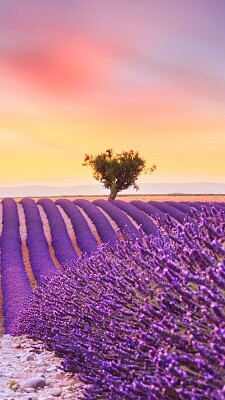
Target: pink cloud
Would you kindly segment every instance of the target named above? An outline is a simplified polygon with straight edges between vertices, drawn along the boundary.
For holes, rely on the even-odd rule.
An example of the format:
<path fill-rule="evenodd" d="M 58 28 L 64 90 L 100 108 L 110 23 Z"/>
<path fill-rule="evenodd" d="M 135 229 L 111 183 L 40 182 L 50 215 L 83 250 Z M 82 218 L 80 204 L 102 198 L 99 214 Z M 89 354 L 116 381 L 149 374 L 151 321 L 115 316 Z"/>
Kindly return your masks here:
<path fill-rule="evenodd" d="M 80 91 L 91 90 L 98 85 L 104 78 L 105 71 L 106 57 L 99 47 L 93 43 L 82 38 L 77 37 L 73 40 L 69 39 L 64 39 L 51 47 L 42 50 L 38 49 L 21 50 L 9 52 L 3 55 L 2 60 L 15 75 L 19 79 L 41 90 L 60 95 L 73 95 Z"/>
<path fill-rule="evenodd" d="M 9 13 L 10 19 L 6 19 L 0 30 L 8 39 L 8 46 L 0 47 L 0 55 L 2 62 L 14 79 L 23 82 L 25 88 L 32 88 L 44 96 L 48 95 L 70 101 L 81 99 L 89 105 L 102 111 L 129 114 L 147 115 L 155 113 L 162 116 L 184 112 L 188 113 L 198 104 L 215 101 L 221 103 L 225 95 L 225 80 L 213 74 L 210 68 L 202 66 L 195 68 L 196 62 L 195 53 L 192 60 L 186 59 L 183 64 L 179 64 L 180 49 L 174 39 L 181 38 L 185 53 L 186 38 L 197 39 L 196 54 L 201 45 L 210 35 L 207 31 L 208 26 L 216 28 L 216 12 L 211 5 L 199 20 L 205 1 L 201 0 L 198 5 L 192 0 L 193 7 L 183 7 L 180 1 L 163 2 L 147 1 L 129 1 L 119 2 L 99 0 L 83 1 L 78 7 L 76 2 L 67 2 L 62 8 L 59 1 L 55 1 L 56 7 L 52 9 L 52 1 L 30 1 L 21 0 L 20 5 Z M 141 67 L 136 77 L 129 73 L 136 64 Z M 166 47 L 172 43 L 176 58 Z M 212 32 L 215 35 L 223 30 L 219 27 Z"/>

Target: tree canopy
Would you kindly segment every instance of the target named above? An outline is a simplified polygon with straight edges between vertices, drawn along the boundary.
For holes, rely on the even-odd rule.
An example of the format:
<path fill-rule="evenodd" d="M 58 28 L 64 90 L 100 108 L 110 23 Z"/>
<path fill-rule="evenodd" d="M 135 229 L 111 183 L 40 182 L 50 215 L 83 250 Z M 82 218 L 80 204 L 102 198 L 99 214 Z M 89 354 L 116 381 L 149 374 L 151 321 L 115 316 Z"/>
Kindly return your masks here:
<path fill-rule="evenodd" d="M 130 187 L 131 186 L 137 190 L 139 189 L 136 182 L 137 179 L 142 172 L 148 173 L 152 173 L 156 169 L 156 165 L 154 165 L 149 168 L 146 167 L 146 161 L 139 155 L 138 151 L 131 150 L 127 151 L 123 151 L 114 155 L 113 150 L 111 148 L 101 153 L 94 156 L 91 154 L 85 154 L 83 166 L 91 166 L 94 172 L 93 173 L 94 178 L 99 181 L 102 182 L 105 188 L 110 189 L 110 193 L 109 200 L 114 200 L 117 194 L 117 193 Z"/>

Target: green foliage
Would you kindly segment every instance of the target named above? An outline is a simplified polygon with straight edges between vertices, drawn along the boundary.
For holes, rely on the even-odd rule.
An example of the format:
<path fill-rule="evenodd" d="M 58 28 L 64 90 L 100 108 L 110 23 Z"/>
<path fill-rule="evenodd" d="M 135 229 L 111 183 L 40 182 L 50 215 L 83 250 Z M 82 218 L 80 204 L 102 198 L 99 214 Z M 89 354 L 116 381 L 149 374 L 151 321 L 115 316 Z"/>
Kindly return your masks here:
<path fill-rule="evenodd" d="M 137 179 L 142 172 L 148 173 L 152 173 L 156 168 L 156 164 L 149 168 L 146 168 L 146 162 L 143 158 L 139 156 L 139 153 L 132 150 L 127 151 L 123 151 L 119 154 L 114 155 L 112 149 L 109 149 L 104 152 L 95 156 L 91 154 L 85 154 L 85 157 L 83 165 L 86 166 L 91 166 L 94 172 L 93 175 L 95 179 L 103 183 L 105 188 L 110 189 L 110 193 L 109 200 L 114 200 L 118 192 L 126 189 L 132 186 L 137 190 L 139 189 L 136 183 Z"/>

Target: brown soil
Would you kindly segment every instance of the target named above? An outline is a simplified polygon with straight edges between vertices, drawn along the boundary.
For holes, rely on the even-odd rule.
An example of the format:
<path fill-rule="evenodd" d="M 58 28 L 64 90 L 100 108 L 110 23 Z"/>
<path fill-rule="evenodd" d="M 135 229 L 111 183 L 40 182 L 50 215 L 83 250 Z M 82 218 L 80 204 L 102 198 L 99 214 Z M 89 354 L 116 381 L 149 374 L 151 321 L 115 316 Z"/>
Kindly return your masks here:
<path fill-rule="evenodd" d="M 50 255 L 56 267 L 58 268 L 60 267 L 60 263 L 58 261 L 56 257 L 54 248 L 52 245 L 52 237 L 50 228 L 47 216 L 42 206 L 40 205 L 38 205 L 38 207 L 40 214 L 41 219 L 43 226 L 44 233 L 48 244 L 48 247 Z"/>
<path fill-rule="evenodd" d="M 81 256 L 82 253 L 77 243 L 77 241 L 75 233 L 73 228 L 72 223 L 70 219 L 67 215 L 63 209 L 60 205 L 57 205 L 59 212 L 60 212 L 63 219 L 66 225 L 67 231 L 69 235 L 71 241 L 73 245 L 78 256 Z"/>

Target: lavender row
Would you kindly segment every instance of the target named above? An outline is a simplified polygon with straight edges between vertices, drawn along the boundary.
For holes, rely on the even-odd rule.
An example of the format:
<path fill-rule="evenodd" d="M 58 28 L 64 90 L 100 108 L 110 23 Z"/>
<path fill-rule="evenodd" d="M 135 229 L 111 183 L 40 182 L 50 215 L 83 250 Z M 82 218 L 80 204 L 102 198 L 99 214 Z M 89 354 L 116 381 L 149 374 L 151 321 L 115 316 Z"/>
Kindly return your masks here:
<path fill-rule="evenodd" d="M 177 208 L 177 209 L 182 211 L 183 212 L 187 215 L 187 213 L 190 217 L 191 216 L 193 215 L 192 210 L 192 208 L 188 203 L 184 202 L 178 202 L 166 201 L 165 204 L 167 204 Z M 199 211 L 198 209 L 197 211 Z"/>
<path fill-rule="evenodd" d="M 174 206 L 169 204 L 165 202 L 162 202 L 152 201 L 148 203 L 150 204 L 157 208 L 166 214 L 168 214 L 174 218 L 180 223 L 183 224 L 185 220 L 186 216 L 186 214 L 182 211 Z"/>
<path fill-rule="evenodd" d="M 83 199 L 78 199 L 74 201 L 74 204 L 82 208 L 94 224 L 103 243 L 108 243 L 111 245 L 115 245 L 116 241 L 118 240 L 118 236 L 112 227 L 105 215 L 100 211 L 98 207 L 91 202 L 88 201 Z"/>
<path fill-rule="evenodd" d="M 69 235 L 67 231 L 66 225 L 57 206 L 52 200 L 45 198 L 38 200 L 38 204 L 42 206 L 47 216 L 51 232 L 52 240 L 52 244 L 57 258 L 60 264 L 77 259 L 78 256 L 70 239 Z"/>
<path fill-rule="evenodd" d="M 192 202 L 188 201 L 184 202 L 178 202 L 166 201 L 165 203 L 173 206 L 190 215 L 193 215 L 192 211 L 193 209 L 197 211 L 199 214 L 202 210 L 202 208 L 206 208 L 209 209 L 212 207 L 213 207 L 220 211 L 225 211 L 225 203 L 213 202 Z"/>
<path fill-rule="evenodd" d="M 170 224 L 160 221 L 158 236 L 145 236 L 143 241 L 133 240 L 130 234 L 125 241 L 119 241 L 113 249 L 108 246 L 103 246 L 90 257 L 84 256 L 71 266 L 65 267 L 59 275 L 43 283 L 27 303 L 15 326 L 14 334 L 25 333 L 29 336 L 44 341 L 47 347 L 53 349 L 63 360 L 63 368 L 67 371 L 79 373 L 82 380 L 90 385 L 85 394 L 85 399 L 150 400 L 169 399 L 182 400 L 216 400 L 224 398 L 225 364 L 225 346 L 224 342 L 225 322 L 224 308 L 225 304 L 225 214 L 212 207 L 200 214 L 196 214 L 197 233 L 188 221 L 181 225 L 170 218 Z"/>
<path fill-rule="evenodd" d="M 134 200 L 129 203 L 131 204 L 139 209 L 143 211 L 148 215 L 154 218 L 160 218 L 163 222 L 165 219 L 165 213 L 156 207 L 152 204 L 148 203 L 138 200 Z"/>
<path fill-rule="evenodd" d="M 50 255 L 47 241 L 44 233 L 43 226 L 38 207 L 34 200 L 27 198 L 23 198 L 21 201 L 22 207 L 23 205 L 26 220 L 27 232 L 27 245 L 29 252 L 30 263 L 31 263 L 33 273 L 38 283 L 40 283 L 44 275 L 49 277 L 57 273 L 57 269 Z"/>
<path fill-rule="evenodd" d="M 122 210 L 129 215 L 136 221 L 138 225 L 141 225 L 141 227 L 145 233 L 149 235 L 150 234 L 157 235 L 157 227 L 151 218 L 147 215 L 141 210 L 135 207 L 130 203 L 123 201 L 119 200 L 115 200 L 114 203 L 118 208 Z"/>
<path fill-rule="evenodd" d="M 58 199 L 54 204 L 61 206 L 66 213 L 70 219 L 76 236 L 77 243 L 81 251 L 88 254 L 96 250 L 98 244 L 95 238 L 92 233 L 90 228 L 86 220 L 79 209 L 74 203 L 69 200 L 65 199 Z"/>
<path fill-rule="evenodd" d="M 18 316 L 21 307 L 24 301 L 31 295 L 32 291 L 28 277 L 25 270 L 22 253 L 22 246 L 19 228 L 19 220 L 16 202 L 10 198 L 6 198 L 2 201 L 3 213 L 3 226 L 1 238 L 1 272 L 2 284 L 3 306 L 4 323 L 5 333 L 11 333 L 11 327 L 14 321 Z"/>
<path fill-rule="evenodd" d="M 213 202 L 214 203 L 204 202 L 184 202 L 184 204 L 185 204 L 191 208 L 194 208 L 200 211 L 203 209 L 201 208 L 206 208 L 208 209 L 213 206 L 215 208 L 219 210 L 225 211 L 225 203 Z"/>
<path fill-rule="evenodd" d="M 115 201 L 111 202 L 99 199 L 100 200 L 95 200 L 94 199 L 93 204 L 102 209 L 109 215 L 112 220 L 114 220 L 121 231 L 122 232 L 126 231 L 128 229 L 130 233 L 131 234 L 135 237 L 140 238 L 140 234 L 138 230 L 135 225 L 131 222 L 127 215 L 124 212 L 114 205 Z"/>

